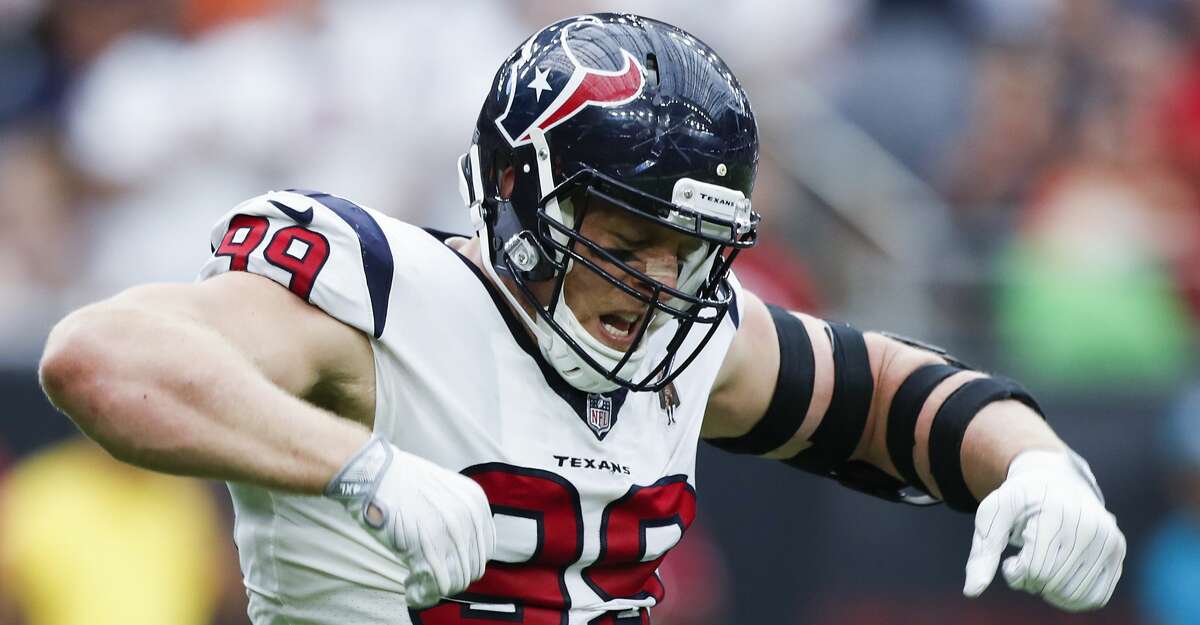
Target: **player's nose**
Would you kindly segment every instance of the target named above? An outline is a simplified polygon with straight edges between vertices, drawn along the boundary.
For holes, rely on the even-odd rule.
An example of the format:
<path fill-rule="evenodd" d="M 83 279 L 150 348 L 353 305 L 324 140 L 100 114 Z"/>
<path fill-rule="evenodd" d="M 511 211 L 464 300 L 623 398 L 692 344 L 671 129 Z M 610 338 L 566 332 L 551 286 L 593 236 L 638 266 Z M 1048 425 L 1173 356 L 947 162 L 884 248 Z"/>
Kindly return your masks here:
<path fill-rule="evenodd" d="M 675 253 L 665 249 L 663 250 L 655 250 L 647 256 L 645 274 L 656 282 L 673 289 L 677 287 L 679 266 L 678 259 Z M 665 294 L 660 294 L 660 300 L 669 297 Z"/>

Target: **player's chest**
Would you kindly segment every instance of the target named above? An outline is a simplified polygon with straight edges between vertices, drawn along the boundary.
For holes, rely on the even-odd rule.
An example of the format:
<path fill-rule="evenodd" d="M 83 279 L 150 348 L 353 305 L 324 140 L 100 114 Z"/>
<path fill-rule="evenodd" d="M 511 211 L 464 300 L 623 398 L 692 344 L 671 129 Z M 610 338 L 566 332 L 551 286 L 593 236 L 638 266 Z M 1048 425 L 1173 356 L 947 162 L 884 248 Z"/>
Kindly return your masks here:
<path fill-rule="evenodd" d="M 569 387 L 513 343 L 506 330 L 472 338 L 472 353 L 420 350 L 424 357 L 400 361 L 389 371 L 381 370 L 383 389 L 377 429 L 403 447 L 459 470 L 479 464 L 496 463 L 552 471 L 590 489 L 610 491 L 619 497 L 631 484 L 654 482 L 668 474 L 691 474 L 703 408 L 703 394 L 682 380 L 663 393 L 639 392 L 585 393 Z"/>
<path fill-rule="evenodd" d="M 398 444 L 466 474 L 481 484 L 491 504 L 497 533 L 496 553 L 486 575 L 467 591 L 474 603 L 444 605 L 420 615 L 421 622 L 487 622 L 495 615 L 511 616 L 517 610 L 554 622 L 570 607 L 573 617 L 590 612 L 589 619 L 618 605 L 648 607 L 662 598 L 663 587 L 654 572 L 663 556 L 679 541 L 696 516 L 696 498 L 693 475 L 700 416 L 698 402 L 653 393 L 567 394 L 548 386 L 541 371 L 518 358 L 504 365 L 505 353 L 485 366 L 475 366 L 476 383 L 457 390 L 424 385 L 423 409 L 413 407 L 392 437 Z M 640 622 L 645 612 L 637 610 L 632 622 Z"/>

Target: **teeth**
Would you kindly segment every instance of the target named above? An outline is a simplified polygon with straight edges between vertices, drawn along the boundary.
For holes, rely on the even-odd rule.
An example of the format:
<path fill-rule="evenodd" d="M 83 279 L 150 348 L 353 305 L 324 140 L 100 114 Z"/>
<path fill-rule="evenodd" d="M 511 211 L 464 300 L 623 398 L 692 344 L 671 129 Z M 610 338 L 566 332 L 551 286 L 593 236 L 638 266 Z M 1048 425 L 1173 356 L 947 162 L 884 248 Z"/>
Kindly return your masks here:
<path fill-rule="evenodd" d="M 628 330 L 623 330 L 616 328 L 616 327 L 604 322 L 600 322 L 606 331 L 615 336 L 620 337 L 625 337 L 629 335 L 630 331 Z"/>
<path fill-rule="evenodd" d="M 639 318 L 639 315 L 634 313 L 624 313 L 615 315 L 625 321 L 632 324 Z"/>

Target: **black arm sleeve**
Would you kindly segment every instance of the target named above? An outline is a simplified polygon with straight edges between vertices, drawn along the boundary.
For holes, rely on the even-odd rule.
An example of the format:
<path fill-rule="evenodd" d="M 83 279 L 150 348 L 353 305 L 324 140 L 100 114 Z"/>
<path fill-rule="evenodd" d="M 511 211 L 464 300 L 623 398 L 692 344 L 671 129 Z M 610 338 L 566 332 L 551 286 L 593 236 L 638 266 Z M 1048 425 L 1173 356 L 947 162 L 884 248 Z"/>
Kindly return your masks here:
<path fill-rule="evenodd" d="M 767 304 L 768 309 L 775 324 L 779 347 L 780 363 L 773 396 L 763 417 L 746 433 L 737 437 L 707 439 L 709 443 L 732 453 L 762 455 L 780 447 L 793 437 L 802 424 L 811 402 L 815 373 L 815 359 L 807 330 L 802 321 L 780 307 Z"/>

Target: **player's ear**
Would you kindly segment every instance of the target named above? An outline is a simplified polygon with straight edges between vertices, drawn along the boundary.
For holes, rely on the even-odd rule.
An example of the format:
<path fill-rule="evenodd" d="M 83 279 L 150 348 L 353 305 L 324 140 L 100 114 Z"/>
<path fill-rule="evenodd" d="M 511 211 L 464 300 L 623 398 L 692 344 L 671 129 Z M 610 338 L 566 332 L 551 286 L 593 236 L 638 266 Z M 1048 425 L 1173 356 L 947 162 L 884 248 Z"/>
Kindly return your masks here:
<path fill-rule="evenodd" d="M 515 182 L 515 173 L 512 167 L 508 165 L 502 172 L 500 176 L 500 193 L 501 199 L 509 199 L 511 196 Z"/>

